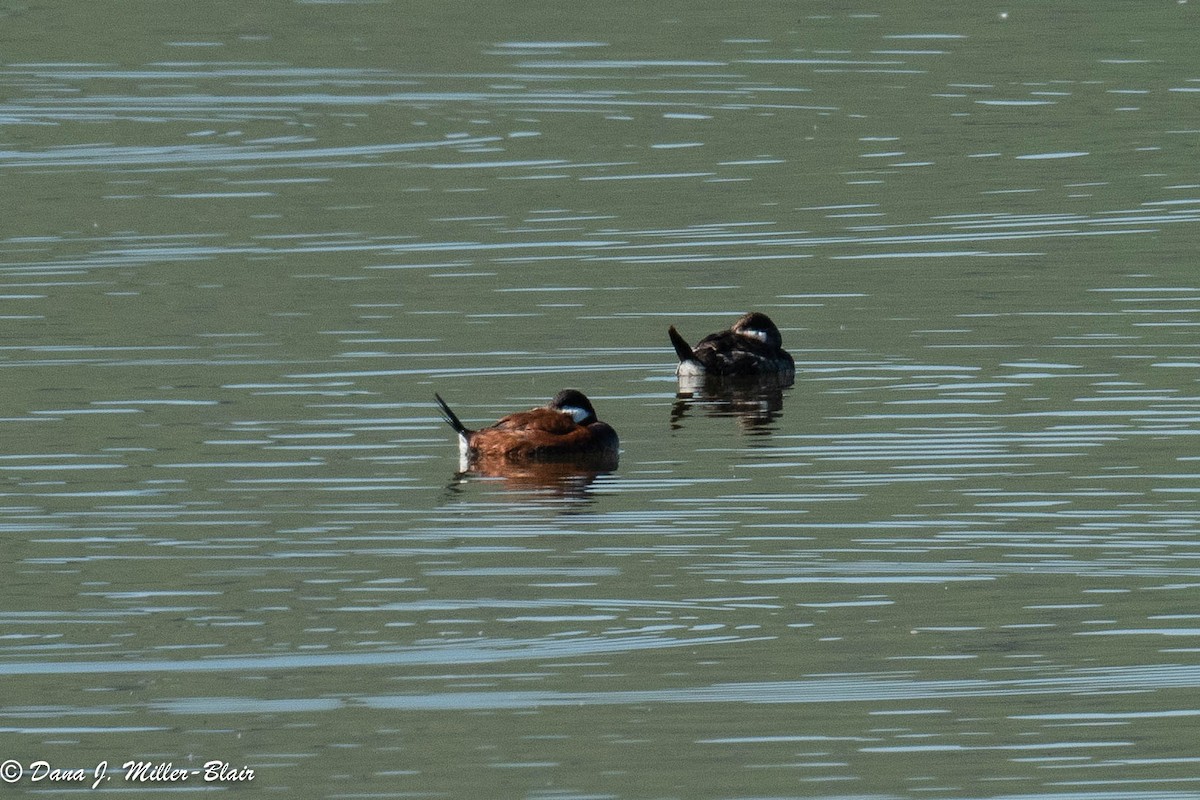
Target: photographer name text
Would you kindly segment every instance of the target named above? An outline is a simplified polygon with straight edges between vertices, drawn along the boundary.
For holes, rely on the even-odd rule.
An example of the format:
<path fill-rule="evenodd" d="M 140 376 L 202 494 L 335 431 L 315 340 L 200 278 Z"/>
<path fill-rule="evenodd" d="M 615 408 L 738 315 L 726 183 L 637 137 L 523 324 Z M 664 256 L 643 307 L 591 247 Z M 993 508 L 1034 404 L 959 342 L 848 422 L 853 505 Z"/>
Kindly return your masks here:
<path fill-rule="evenodd" d="M 26 778 L 32 784 L 57 785 L 81 785 L 96 789 L 116 777 L 128 785 L 175 785 L 193 782 L 231 784 L 252 782 L 255 778 L 255 770 L 246 766 L 237 767 L 223 760 L 209 760 L 200 767 L 177 767 L 171 762 L 158 762 L 131 760 L 124 762 L 118 770 L 111 770 L 109 761 L 101 761 L 91 769 L 54 767 L 46 760 L 35 760 L 26 766 L 12 758 L 0 764 L 0 778 L 4 783 L 15 784 Z"/>

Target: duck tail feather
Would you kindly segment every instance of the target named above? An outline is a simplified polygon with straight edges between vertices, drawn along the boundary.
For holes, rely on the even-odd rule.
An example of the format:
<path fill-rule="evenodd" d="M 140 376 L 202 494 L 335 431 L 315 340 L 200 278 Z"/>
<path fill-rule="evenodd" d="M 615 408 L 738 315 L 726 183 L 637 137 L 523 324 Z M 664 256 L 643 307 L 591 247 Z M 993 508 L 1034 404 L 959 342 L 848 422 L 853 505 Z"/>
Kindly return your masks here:
<path fill-rule="evenodd" d="M 681 363 L 683 362 L 695 360 L 695 356 L 691 347 L 683 337 L 678 332 L 674 326 L 670 326 L 668 331 L 671 342 L 678 358 Z"/>
<path fill-rule="evenodd" d="M 470 433 L 469 431 L 440 395 L 435 392 L 435 398 L 440 408 L 440 413 L 445 420 L 458 434 L 463 435 Z"/>

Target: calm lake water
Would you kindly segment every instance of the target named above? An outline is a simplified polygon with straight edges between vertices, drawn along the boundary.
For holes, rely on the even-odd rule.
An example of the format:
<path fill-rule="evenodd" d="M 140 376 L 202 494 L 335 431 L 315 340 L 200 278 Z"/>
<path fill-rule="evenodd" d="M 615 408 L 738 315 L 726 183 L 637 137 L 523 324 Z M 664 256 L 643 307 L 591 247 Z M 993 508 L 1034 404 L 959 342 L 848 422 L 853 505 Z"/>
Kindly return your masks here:
<path fill-rule="evenodd" d="M 1170 800 L 1200 797 L 1200 454 L 1200 171 L 1200 67 L 1195 54 L 1196 2 L 765 4 L 700 2 L 631 4 L 355 2 L 55 3 L 0 5 L 0 170 L 7 200 L 0 240 L 0 366 L 2 372 L 0 676 L 0 776 L 53 797 L 86 790 L 102 761 L 111 793 L 203 790 L 203 772 L 180 784 L 122 768 L 128 760 L 192 771 L 213 760 L 254 770 L 251 782 L 225 776 L 206 786 L 278 796 L 349 798 L 972 798 Z M 608 474 L 459 476 L 454 438 L 431 402 L 436 390 L 473 426 L 545 401 L 566 385 L 583 389 L 622 438 L 620 467 Z M 793 386 L 756 395 L 677 394 L 668 324 L 694 342 L 752 308 L 772 315 L 798 365 Z M 34 762 L 87 773 L 85 782 L 33 778 Z"/>

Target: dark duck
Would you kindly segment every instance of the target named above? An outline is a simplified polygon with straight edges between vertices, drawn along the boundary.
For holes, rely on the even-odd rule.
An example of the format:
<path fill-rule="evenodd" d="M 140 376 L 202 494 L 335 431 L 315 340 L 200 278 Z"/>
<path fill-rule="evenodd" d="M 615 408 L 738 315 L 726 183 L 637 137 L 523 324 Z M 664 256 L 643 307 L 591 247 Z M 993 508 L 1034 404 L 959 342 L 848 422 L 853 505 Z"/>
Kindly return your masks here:
<path fill-rule="evenodd" d="M 782 348 L 782 339 L 779 329 L 767 315 L 760 312 L 750 312 L 738 319 L 730 329 L 708 335 L 692 348 L 672 325 L 669 329 L 669 335 L 679 360 L 676 372 L 680 378 L 717 377 L 745 378 L 760 376 L 773 376 L 790 380 L 794 374 L 795 368 L 793 357 Z"/>

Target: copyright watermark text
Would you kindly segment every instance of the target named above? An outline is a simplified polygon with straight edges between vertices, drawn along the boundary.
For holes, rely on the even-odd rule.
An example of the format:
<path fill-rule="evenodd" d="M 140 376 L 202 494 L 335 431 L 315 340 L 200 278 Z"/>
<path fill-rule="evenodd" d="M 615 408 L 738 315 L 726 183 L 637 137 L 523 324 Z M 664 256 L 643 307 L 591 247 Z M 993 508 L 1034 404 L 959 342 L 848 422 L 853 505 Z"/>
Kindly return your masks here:
<path fill-rule="evenodd" d="M 101 787 L 115 778 L 124 785 L 176 785 L 186 783 L 212 783 L 231 784 L 252 782 L 255 778 L 254 769 L 244 766 L 238 767 L 222 760 L 209 760 L 200 767 L 176 767 L 170 762 L 157 762 L 130 760 L 125 762 L 118 768 L 107 761 L 100 761 L 92 769 L 56 767 L 46 760 L 35 760 L 26 765 L 14 759 L 9 759 L 0 763 L 0 781 L 9 784 L 16 784 L 24 780 L 34 784 L 83 786 L 94 789 Z"/>

